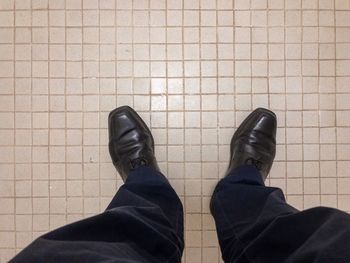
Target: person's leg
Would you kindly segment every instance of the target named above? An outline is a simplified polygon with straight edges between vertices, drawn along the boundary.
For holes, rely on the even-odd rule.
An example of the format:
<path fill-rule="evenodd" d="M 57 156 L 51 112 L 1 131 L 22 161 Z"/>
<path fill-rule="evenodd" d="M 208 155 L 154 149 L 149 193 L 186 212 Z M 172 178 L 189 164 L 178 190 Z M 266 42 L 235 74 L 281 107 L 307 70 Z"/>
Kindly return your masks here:
<path fill-rule="evenodd" d="M 268 189 L 264 187 L 264 181 L 268 174 L 272 165 L 276 150 L 276 137 L 277 121 L 274 113 L 265 109 L 259 108 L 254 111 L 243 121 L 234 134 L 231 140 L 230 151 L 230 162 L 225 177 L 219 182 L 214 191 L 211 201 L 210 208 L 216 224 L 217 232 L 223 258 L 227 262 L 234 262 L 233 259 L 240 259 L 243 263 L 246 255 L 243 251 L 247 248 L 246 235 L 243 239 L 241 233 L 248 233 L 249 238 L 254 238 L 258 230 L 252 231 L 247 231 L 252 227 L 256 229 L 261 227 L 270 214 L 262 214 L 262 207 L 264 207 L 267 199 L 275 199 L 277 203 L 283 204 L 283 195 L 276 189 Z M 258 219 L 262 219 L 257 226 L 253 223 Z M 290 209 L 286 207 L 286 212 L 291 213 Z"/>
<path fill-rule="evenodd" d="M 112 111 L 109 117 L 109 134 L 110 138 L 109 149 L 113 163 L 125 183 L 118 191 L 104 213 L 63 227 L 53 231 L 36 240 L 10 262 L 128 262 L 132 263 L 141 262 L 161 263 L 165 262 L 180 263 L 184 246 L 183 235 L 183 209 L 180 200 L 168 181 L 160 172 L 154 154 L 154 141 L 151 133 L 145 124 L 135 111 L 128 107 L 121 107 Z"/>
<path fill-rule="evenodd" d="M 231 143 L 231 158 L 229 167 L 225 177 L 219 182 L 213 194 L 211 202 L 211 211 L 215 220 L 218 236 L 224 262 L 267 262 L 271 263 L 290 262 L 347 262 L 350 258 L 350 215 L 335 209 L 320 207 L 307 210 L 300 212 L 287 204 L 281 190 L 277 188 L 264 186 L 264 182 L 270 170 L 275 154 L 276 118 L 272 112 L 264 109 L 257 109 L 245 119 L 233 136 Z"/>
<path fill-rule="evenodd" d="M 211 211 L 216 223 L 217 232 L 223 258 L 227 262 L 248 262 L 252 259 L 245 252 L 247 249 L 276 217 L 292 214 L 298 211 L 286 203 L 282 192 L 280 189 L 272 187 L 265 187 L 261 176 L 258 170 L 252 165 L 243 165 L 235 169 L 228 175 L 219 182 L 214 191 L 211 202 Z"/>
<path fill-rule="evenodd" d="M 160 172 L 148 167 L 139 167 L 130 173 L 125 183 L 118 191 L 104 213 L 68 225 L 47 233 L 35 241 L 15 257 L 11 262 L 104 262 L 109 259 L 113 262 L 173 262 L 180 263 L 184 246 L 183 235 L 183 212 L 182 205 L 177 195 L 167 180 Z"/>
<path fill-rule="evenodd" d="M 140 116 L 130 107 L 125 106 L 116 109 L 111 112 L 108 119 L 109 129 L 109 151 L 114 165 L 125 183 L 120 189 L 117 194 L 108 207 L 106 211 L 112 211 L 120 209 L 122 207 L 144 208 L 149 211 L 145 216 L 138 213 L 135 218 L 143 219 L 147 222 L 147 226 L 152 228 L 153 231 L 158 233 L 153 241 L 157 243 L 157 251 L 152 252 L 152 254 L 164 253 L 166 252 L 172 254 L 169 258 L 181 261 L 181 257 L 184 246 L 183 235 L 183 210 L 181 202 L 166 178 L 160 172 L 154 153 L 154 140 L 150 130 Z M 138 240 L 143 240 L 144 244 L 141 242 L 138 247 L 145 249 L 152 244 L 147 234 L 133 239 L 134 244 Z M 131 224 L 130 229 L 135 229 Z M 167 239 L 162 242 L 162 237 Z M 153 209 L 146 209 L 149 207 Z"/>
<path fill-rule="evenodd" d="M 265 187 L 260 174 L 255 167 L 250 165 L 236 168 L 232 173 L 220 181 L 214 192 L 211 205 L 211 210 L 214 217 L 223 258 L 225 262 L 267 262 L 271 263 L 288 262 L 347 262 L 350 258 L 350 215 L 336 209 L 321 207 L 313 208 L 300 212 L 286 203 L 282 191 L 276 187 Z"/>
<path fill-rule="evenodd" d="M 154 229 L 164 236 L 169 236 L 169 241 L 174 244 L 172 250 L 177 252 L 180 258 L 184 247 L 183 234 L 183 207 L 181 202 L 175 191 L 171 186 L 165 176 L 159 172 L 147 167 L 140 167 L 130 173 L 124 185 L 120 187 L 120 189 L 106 209 L 108 211 L 113 211 L 122 207 L 147 208 L 149 207 L 158 213 L 157 218 L 150 219 L 147 215 L 139 215 L 136 217 L 140 218 L 144 217 L 144 220 L 151 221 L 147 223 L 150 225 L 154 224 Z"/>

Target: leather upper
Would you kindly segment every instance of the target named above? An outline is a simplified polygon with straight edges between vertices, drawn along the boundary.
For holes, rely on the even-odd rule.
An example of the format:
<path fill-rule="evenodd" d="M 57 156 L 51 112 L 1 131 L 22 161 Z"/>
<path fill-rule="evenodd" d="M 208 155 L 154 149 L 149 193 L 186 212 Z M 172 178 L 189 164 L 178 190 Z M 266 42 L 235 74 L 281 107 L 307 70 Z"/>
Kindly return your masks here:
<path fill-rule="evenodd" d="M 127 176 L 131 170 L 140 166 L 150 166 L 157 170 L 159 170 L 154 154 L 154 140 L 150 131 L 147 126 L 138 114 L 131 108 L 127 106 L 124 106 L 117 108 L 110 113 L 108 118 L 109 138 L 109 151 L 114 165 L 124 181 L 126 180 Z"/>
<path fill-rule="evenodd" d="M 276 152 L 276 138 L 277 120 L 274 113 L 266 109 L 258 108 L 251 113 L 241 124 L 233 136 L 231 142 L 231 158 L 227 174 L 235 168 L 241 165 L 247 164 L 254 165 L 260 172 L 264 180 L 265 180 L 271 168 Z"/>

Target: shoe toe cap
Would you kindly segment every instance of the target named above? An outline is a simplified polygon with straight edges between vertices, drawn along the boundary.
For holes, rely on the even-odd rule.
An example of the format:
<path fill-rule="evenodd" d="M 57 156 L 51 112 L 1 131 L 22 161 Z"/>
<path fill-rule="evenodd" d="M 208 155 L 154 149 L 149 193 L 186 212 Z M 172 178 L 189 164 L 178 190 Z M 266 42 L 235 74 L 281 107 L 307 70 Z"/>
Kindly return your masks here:
<path fill-rule="evenodd" d="M 122 106 L 110 112 L 108 119 L 108 124 L 109 128 L 110 136 L 113 135 L 123 134 L 127 131 L 132 129 L 136 129 L 142 131 L 147 131 L 147 129 L 146 125 L 142 120 L 141 118 L 131 107 L 127 106 Z"/>
<path fill-rule="evenodd" d="M 274 138 L 276 137 L 277 123 L 276 117 L 272 115 L 264 113 L 262 113 L 257 120 L 256 124 L 255 125 L 254 130 L 258 131 L 270 137 Z"/>

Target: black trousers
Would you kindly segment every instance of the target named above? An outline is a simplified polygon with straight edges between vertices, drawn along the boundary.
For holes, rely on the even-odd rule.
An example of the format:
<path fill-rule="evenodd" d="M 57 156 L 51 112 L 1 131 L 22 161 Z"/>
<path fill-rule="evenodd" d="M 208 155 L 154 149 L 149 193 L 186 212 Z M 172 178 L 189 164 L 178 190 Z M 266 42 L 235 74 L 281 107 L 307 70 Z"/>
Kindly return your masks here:
<path fill-rule="evenodd" d="M 306 210 L 301 212 L 286 204 L 282 191 L 273 187 L 265 187 L 258 170 L 251 166 L 241 166 L 219 182 L 212 197 L 211 210 L 214 217 L 223 258 L 225 262 L 264 262 L 268 263 L 295 262 L 325 262 L 329 263 L 350 262 L 350 216 L 336 209 L 321 207 Z M 37 239 L 9 262 L 147 262 L 154 263 L 175 262 L 180 263 L 184 246 L 183 233 L 183 208 L 177 195 L 163 175 L 147 167 L 141 167 L 131 172 L 126 182 L 119 190 L 105 212 L 63 227 L 48 233 Z"/>

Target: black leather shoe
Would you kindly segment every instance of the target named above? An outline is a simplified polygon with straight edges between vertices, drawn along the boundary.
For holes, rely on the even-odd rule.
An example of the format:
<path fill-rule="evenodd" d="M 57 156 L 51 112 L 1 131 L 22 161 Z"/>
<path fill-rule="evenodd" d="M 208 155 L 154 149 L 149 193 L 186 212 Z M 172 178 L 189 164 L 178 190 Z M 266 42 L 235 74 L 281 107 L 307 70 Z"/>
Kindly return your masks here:
<path fill-rule="evenodd" d="M 109 138 L 109 150 L 113 163 L 124 182 L 125 181 L 130 171 L 141 166 L 147 166 L 159 171 L 159 168 L 154 153 L 154 139 L 148 127 L 137 113 L 133 109 L 128 106 L 123 106 L 111 111 L 108 118 Z"/>
<path fill-rule="evenodd" d="M 238 128 L 234 134 L 231 141 L 231 160 L 226 175 L 230 173 L 236 167 L 247 164 L 250 165 L 254 165 L 260 172 L 264 180 L 267 178 L 275 156 L 276 150 L 276 136 L 277 122 L 276 115 L 272 112 L 266 109 L 258 108 L 251 113 L 242 123 Z"/>

